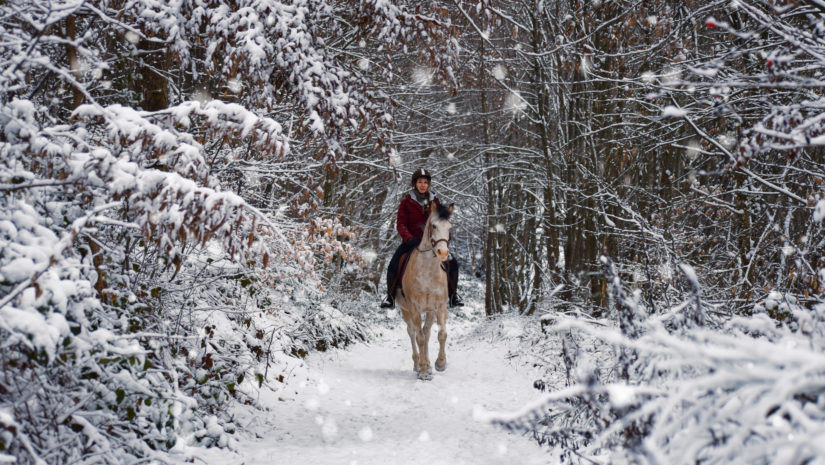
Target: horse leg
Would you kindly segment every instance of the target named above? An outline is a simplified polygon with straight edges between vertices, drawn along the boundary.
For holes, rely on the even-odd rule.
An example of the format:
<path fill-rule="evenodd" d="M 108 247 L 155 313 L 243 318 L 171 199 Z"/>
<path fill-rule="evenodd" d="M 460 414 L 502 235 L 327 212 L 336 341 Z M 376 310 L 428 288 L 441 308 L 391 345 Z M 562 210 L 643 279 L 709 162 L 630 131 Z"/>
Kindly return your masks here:
<path fill-rule="evenodd" d="M 420 369 L 418 379 L 427 380 L 432 379 L 432 373 L 428 353 L 428 346 L 430 330 L 433 320 L 433 316 L 431 312 L 426 313 L 426 314 L 423 326 L 421 324 L 421 319 L 419 314 L 417 327 L 419 328 L 419 332 L 417 336 L 419 353 L 419 363 Z"/>
<path fill-rule="evenodd" d="M 446 319 L 447 313 L 446 304 L 444 304 L 437 312 L 436 316 L 439 329 L 438 335 L 439 347 L 439 352 L 435 364 L 436 371 L 445 371 L 447 362 L 446 363 L 445 345 L 447 337 L 446 324 Z"/>
<path fill-rule="evenodd" d="M 429 342 L 431 334 L 431 328 L 435 319 L 435 315 L 431 312 L 426 313 L 426 317 L 423 328 L 424 338 L 424 348 L 426 355 L 427 360 L 429 361 Z"/>
<path fill-rule="evenodd" d="M 413 368 L 414 372 L 420 372 L 419 361 L 419 355 L 418 346 L 416 340 L 417 331 L 416 330 L 416 326 L 414 325 L 412 316 L 406 311 L 402 311 L 403 317 L 407 326 L 407 331 L 411 341 L 412 351 Z"/>

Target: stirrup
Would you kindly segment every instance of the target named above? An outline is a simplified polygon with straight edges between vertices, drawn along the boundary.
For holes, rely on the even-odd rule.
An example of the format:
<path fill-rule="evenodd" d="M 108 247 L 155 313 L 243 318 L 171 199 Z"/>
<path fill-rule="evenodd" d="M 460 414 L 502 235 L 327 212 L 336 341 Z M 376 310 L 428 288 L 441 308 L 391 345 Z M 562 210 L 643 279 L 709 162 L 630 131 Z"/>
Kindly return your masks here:
<path fill-rule="evenodd" d="M 394 300 L 392 296 L 388 294 L 380 304 L 380 308 L 393 308 L 394 306 Z"/>

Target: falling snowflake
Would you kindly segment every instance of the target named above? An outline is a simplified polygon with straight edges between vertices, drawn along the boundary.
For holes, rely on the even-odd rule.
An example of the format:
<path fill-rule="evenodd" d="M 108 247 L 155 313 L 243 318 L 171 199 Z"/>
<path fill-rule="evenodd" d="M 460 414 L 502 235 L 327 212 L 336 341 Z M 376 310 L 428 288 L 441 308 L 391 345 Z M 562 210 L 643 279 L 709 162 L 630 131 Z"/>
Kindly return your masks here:
<path fill-rule="evenodd" d="M 317 410 L 320 406 L 320 401 L 316 398 L 310 398 L 312 399 L 308 399 L 304 405 L 306 409 L 312 411 Z"/>
<path fill-rule="evenodd" d="M 526 103 L 522 97 L 516 92 L 512 90 L 505 98 L 504 105 L 504 109 L 509 112 L 515 115 L 523 113 L 526 107 Z"/>
<path fill-rule="evenodd" d="M 231 92 L 237 94 L 241 92 L 243 85 L 241 81 L 237 79 L 231 79 L 227 82 L 227 86 Z"/>
<path fill-rule="evenodd" d="M 579 70 L 581 74 L 585 76 L 589 75 L 591 71 L 592 65 L 591 61 L 589 57 L 585 55 L 581 57 Z"/>
<path fill-rule="evenodd" d="M 362 250 L 361 252 L 361 256 L 367 264 L 372 264 L 377 259 L 378 255 L 376 251 L 372 250 Z"/>
<path fill-rule="evenodd" d="M 501 65 L 496 65 L 492 71 L 493 75 L 496 79 L 500 81 L 505 79 L 506 75 L 506 71 L 504 67 Z"/>
<path fill-rule="evenodd" d="M 688 113 L 688 111 L 684 109 L 675 106 L 669 105 L 663 108 L 662 113 L 662 117 L 676 118 L 685 117 Z"/>
<path fill-rule="evenodd" d="M 390 165 L 396 168 L 400 167 L 401 165 L 401 158 L 397 151 L 393 149 L 390 154 L 389 157 L 389 161 Z"/>
<path fill-rule="evenodd" d="M 724 147 L 729 150 L 735 145 L 736 141 L 735 135 L 729 134 L 722 134 L 717 137 L 717 141 Z"/>
<path fill-rule="evenodd" d="M 209 94 L 206 90 L 201 88 L 195 91 L 192 96 L 193 100 L 203 104 L 211 100 L 211 96 Z"/>
<path fill-rule="evenodd" d="M 665 85 L 675 85 L 681 81 L 681 70 L 677 68 L 673 67 L 667 67 L 662 71 L 661 76 L 661 82 Z"/>
<path fill-rule="evenodd" d="M 330 386 L 323 381 L 321 381 L 318 386 L 317 389 L 320 394 L 323 395 L 327 394 L 330 390 Z"/>
<path fill-rule="evenodd" d="M 701 147 L 696 139 L 692 139 L 687 145 L 686 150 L 686 154 L 687 158 L 691 161 L 695 160 L 701 150 Z"/>
<path fill-rule="evenodd" d="M 814 214 L 813 216 L 815 221 L 822 221 L 825 217 L 825 200 L 820 200 L 817 204 L 814 210 Z"/>
<path fill-rule="evenodd" d="M 413 84 L 419 87 L 426 87 L 431 85 L 433 80 L 433 71 L 429 68 L 421 66 L 416 66 L 413 71 L 412 76 L 412 80 Z"/>
<path fill-rule="evenodd" d="M 649 71 L 645 71 L 647 72 L 642 73 L 641 78 L 643 82 L 647 83 L 651 83 L 655 81 L 656 77 L 655 73 Z"/>
<path fill-rule="evenodd" d="M 328 439 L 334 438 L 338 433 L 338 428 L 336 423 L 334 419 L 325 420 L 322 426 L 322 433 L 325 438 Z"/>
<path fill-rule="evenodd" d="M 367 426 L 366 426 L 360 430 L 358 434 L 359 438 L 364 442 L 368 442 L 372 440 L 374 436 L 372 430 Z"/>

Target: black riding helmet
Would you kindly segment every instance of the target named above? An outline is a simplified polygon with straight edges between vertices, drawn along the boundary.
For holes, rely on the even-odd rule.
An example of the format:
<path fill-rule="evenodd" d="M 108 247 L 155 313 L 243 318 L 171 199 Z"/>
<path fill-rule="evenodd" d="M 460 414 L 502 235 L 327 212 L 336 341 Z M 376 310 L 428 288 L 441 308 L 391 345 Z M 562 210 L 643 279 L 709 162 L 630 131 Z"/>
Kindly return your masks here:
<path fill-rule="evenodd" d="M 428 171 L 423 168 L 419 168 L 412 174 L 411 183 L 411 187 L 415 187 L 418 179 L 422 177 L 426 178 L 431 185 L 431 175 Z"/>

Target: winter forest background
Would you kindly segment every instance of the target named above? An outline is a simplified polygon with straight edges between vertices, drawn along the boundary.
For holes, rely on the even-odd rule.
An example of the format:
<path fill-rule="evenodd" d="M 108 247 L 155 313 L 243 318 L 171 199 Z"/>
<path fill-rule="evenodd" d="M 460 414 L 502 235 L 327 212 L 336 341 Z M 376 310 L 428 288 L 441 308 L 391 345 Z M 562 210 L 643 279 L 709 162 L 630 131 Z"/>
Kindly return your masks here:
<path fill-rule="evenodd" d="M 505 428 L 527 432 L 571 464 L 606 456 L 644 464 L 746 463 L 825 464 L 825 184 L 825 2 L 818 0 L 518 0 L 512 1 L 312 0 L 5 0 L 0 11 L 0 462 L 131 464 L 160 457 L 182 440 L 222 448 L 234 427 L 225 410 L 233 403 L 256 404 L 256 393 L 280 382 L 289 359 L 370 339 L 370 318 L 384 289 L 383 270 L 396 244 L 395 211 L 414 168 L 428 167 L 440 198 L 457 204 L 452 246 L 463 266 L 462 287 L 476 281 L 487 316 L 522 314 L 537 329 L 521 344 L 548 376 L 535 382 L 547 395 L 517 414 L 490 419 Z M 564 373 L 562 386 L 545 385 L 555 372 Z"/>

